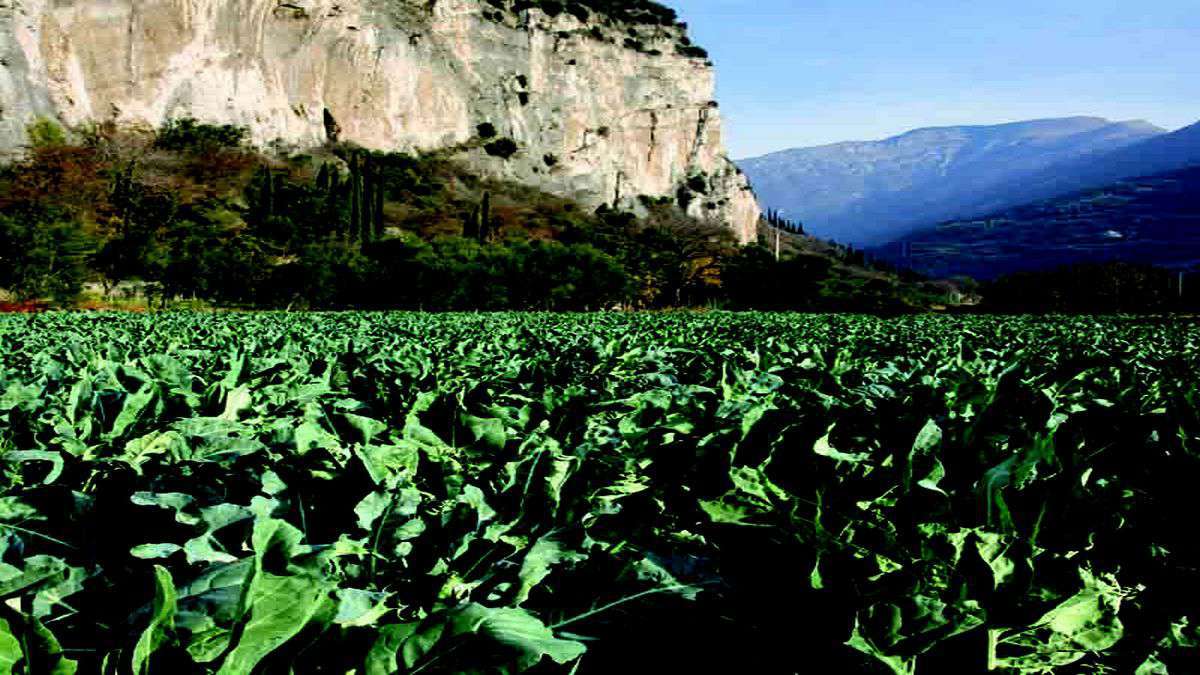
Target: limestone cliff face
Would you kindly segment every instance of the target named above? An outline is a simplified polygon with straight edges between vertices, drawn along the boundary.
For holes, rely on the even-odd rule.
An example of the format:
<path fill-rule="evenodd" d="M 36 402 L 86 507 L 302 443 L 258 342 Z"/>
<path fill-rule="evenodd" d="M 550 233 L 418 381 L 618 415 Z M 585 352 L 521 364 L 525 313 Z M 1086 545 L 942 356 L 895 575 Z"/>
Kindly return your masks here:
<path fill-rule="evenodd" d="M 25 126 L 40 114 L 70 125 L 104 119 L 155 126 L 170 118 L 191 116 L 205 121 L 245 125 L 257 143 L 320 144 L 326 140 L 326 109 L 340 128 L 340 138 L 373 148 L 412 151 L 458 146 L 461 157 L 484 173 L 528 183 L 589 204 L 636 206 L 639 196 L 680 198 L 694 216 L 726 222 L 744 242 L 753 237 L 759 209 L 746 180 L 724 154 L 711 66 L 701 57 L 679 53 L 684 29 L 673 25 L 624 26 L 595 13 L 582 18 L 565 12 L 552 16 L 538 9 L 500 10 L 484 0 L 0 0 L 0 149 L 15 149 L 25 142 Z M 487 153 L 478 138 L 481 124 L 516 142 L 517 152 L 507 159 Z"/>

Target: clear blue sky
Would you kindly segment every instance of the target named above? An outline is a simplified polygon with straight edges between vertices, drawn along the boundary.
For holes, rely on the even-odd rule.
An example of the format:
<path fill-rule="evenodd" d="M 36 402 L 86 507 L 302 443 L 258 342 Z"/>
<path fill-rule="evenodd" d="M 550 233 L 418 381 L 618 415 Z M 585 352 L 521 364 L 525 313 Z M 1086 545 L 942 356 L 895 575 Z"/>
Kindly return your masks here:
<path fill-rule="evenodd" d="M 1115 119 L 1144 119 L 1172 130 L 1200 120 L 1200 1 L 1188 0 L 665 0 L 689 23 L 694 41 L 708 49 L 717 64 L 719 100 L 728 125 L 727 140 L 732 156 L 740 158 L 792 147 L 887 137 L 916 127 L 990 123 L 1090 114 Z"/>

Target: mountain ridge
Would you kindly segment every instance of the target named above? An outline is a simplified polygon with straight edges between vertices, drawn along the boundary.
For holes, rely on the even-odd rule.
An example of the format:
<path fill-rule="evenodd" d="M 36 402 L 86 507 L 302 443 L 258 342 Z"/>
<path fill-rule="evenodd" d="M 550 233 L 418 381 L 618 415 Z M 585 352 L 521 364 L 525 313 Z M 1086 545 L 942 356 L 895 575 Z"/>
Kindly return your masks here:
<path fill-rule="evenodd" d="M 737 163 L 786 155 L 790 153 L 880 143 L 912 136 L 927 132 L 981 129 L 994 129 L 1024 125 L 1041 122 L 1084 120 L 1102 122 L 1107 125 L 1114 124 L 1145 129 L 1149 132 L 1160 134 L 1172 133 L 1171 131 L 1140 118 L 1124 120 L 1111 120 L 1097 116 L 1080 115 L 1060 118 L 1043 118 L 994 124 L 962 125 L 941 125 L 915 128 L 898 134 L 874 139 L 855 139 L 809 146 L 801 146 L 774 151 L 758 155 L 733 159 Z"/>
<path fill-rule="evenodd" d="M 1097 161 L 1083 163 L 1073 162 L 1033 176 L 1027 184 L 1014 191 L 1013 198 L 1023 203 L 1067 195 L 1076 191 L 1100 187 L 1123 180 L 1149 176 L 1183 169 L 1200 164 L 1200 122 L 1103 154 Z"/>
<path fill-rule="evenodd" d="M 964 275 L 986 280 L 1010 273 L 1041 271 L 1065 265 L 1119 261 L 1185 270 L 1200 264 L 1200 163 L 1192 167 L 1150 175 L 1121 179 L 1105 186 L 1083 189 L 1070 194 L 1024 204 L 971 219 L 946 222 L 911 233 L 898 242 L 873 249 L 870 253 L 891 263 L 937 277 Z"/>
<path fill-rule="evenodd" d="M 876 244 L 897 238 L 919 226 L 1016 204 L 1003 199 L 1012 184 L 1068 161 L 1080 161 L 1169 133 L 1143 120 L 1114 122 L 1098 117 L 1079 116 L 1011 122 L 998 125 L 965 125 L 921 128 L 878 141 L 857 141 L 786 150 L 739 162 L 764 205 L 806 222 L 809 232 L 856 244 Z"/>

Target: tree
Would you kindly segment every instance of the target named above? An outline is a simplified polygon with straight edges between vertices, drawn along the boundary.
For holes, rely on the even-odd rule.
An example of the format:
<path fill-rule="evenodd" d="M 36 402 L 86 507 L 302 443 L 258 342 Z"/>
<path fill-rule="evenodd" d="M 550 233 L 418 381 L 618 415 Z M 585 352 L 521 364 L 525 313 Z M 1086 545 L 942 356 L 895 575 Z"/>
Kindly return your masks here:
<path fill-rule="evenodd" d="M 374 205 L 372 211 L 374 220 L 372 224 L 374 232 L 374 238 L 377 240 L 382 239 L 384 235 L 384 212 L 385 188 L 382 178 L 382 167 L 376 166 L 373 175 L 374 186 L 373 190 L 374 200 Z"/>
<path fill-rule="evenodd" d="M 0 214 L 0 286 L 7 289 L 21 300 L 50 298 L 60 303 L 65 303 L 79 294 L 87 275 L 86 262 L 94 244 L 77 223 L 63 214 L 50 212 L 21 216 Z"/>
<path fill-rule="evenodd" d="M 210 154 L 220 149 L 237 148 L 245 143 L 249 135 L 249 130 L 244 127 L 227 124 L 212 124 L 198 121 L 192 117 L 167 120 L 158 130 L 155 142 L 155 146 L 161 149 L 198 154 Z"/>
<path fill-rule="evenodd" d="M 634 264 L 640 269 L 643 283 L 641 302 L 649 306 L 683 306 L 704 304 L 716 298 L 720 291 L 720 261 L 735 250 L 735 242 L 729 229 L 719 224 L 699 221 L 670 206 L 655 206 L 633 237 L 642 251 L 632 253 L 638 261 Z"/>
<path fill-rule="evenodd" d="M 29 139 L 30 148 L 39 149 L 65 145 L 67 141 L 65 133 L 62 128 L 52 119 L 39 116 L 25 128 Z"/>
<path fill-rule="evenodd" d="M 361 233 L 360 227 L 362 207 L 361 203 L 362 185 L 358 153 L 352 151 L 349 158 L 350 174 L 350 208 L 349 239 L 353 242 Z"/>
<path fill-rule="evenodd" d="M 362 191 L 361 199 L 362 205 L 361 224 L 362 238 L 365 243 L 374 239 L 374 216 L 373 212 L 375 205 L 374 191 L 375 187 L 371 154 L 365 154 L 363 160 Z"/>

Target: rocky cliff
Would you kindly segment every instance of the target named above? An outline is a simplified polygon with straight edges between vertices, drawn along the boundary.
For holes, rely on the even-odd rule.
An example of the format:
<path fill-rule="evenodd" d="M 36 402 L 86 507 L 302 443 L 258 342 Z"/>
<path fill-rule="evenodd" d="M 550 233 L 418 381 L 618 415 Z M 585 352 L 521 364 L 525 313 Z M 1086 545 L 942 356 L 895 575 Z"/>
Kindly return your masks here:
<path fill-rule="evenodd" d="M 97 119 L 155 126 L 170 118 L 186 117 L 248 126 L 256 143 L 321 144 L 332 134 L 367 147 L 408 151 L 451 148 L 482 173 L 528 183 L 594 206 L 606 203 L 635 208 L 641 196 L 677 198 L 694 216 L 726 222 L 744 242 L 752 238 L 759 210 L 746 180 L 724 154 L 711 65 L 687 40 L 684 27 L 671 20 L 636 21 L 574 3 L 484 0 L 0 0 L 0 148 L 12 151 L 25 142 L 25 126 L 39 115 L 73 126 Z"/>

